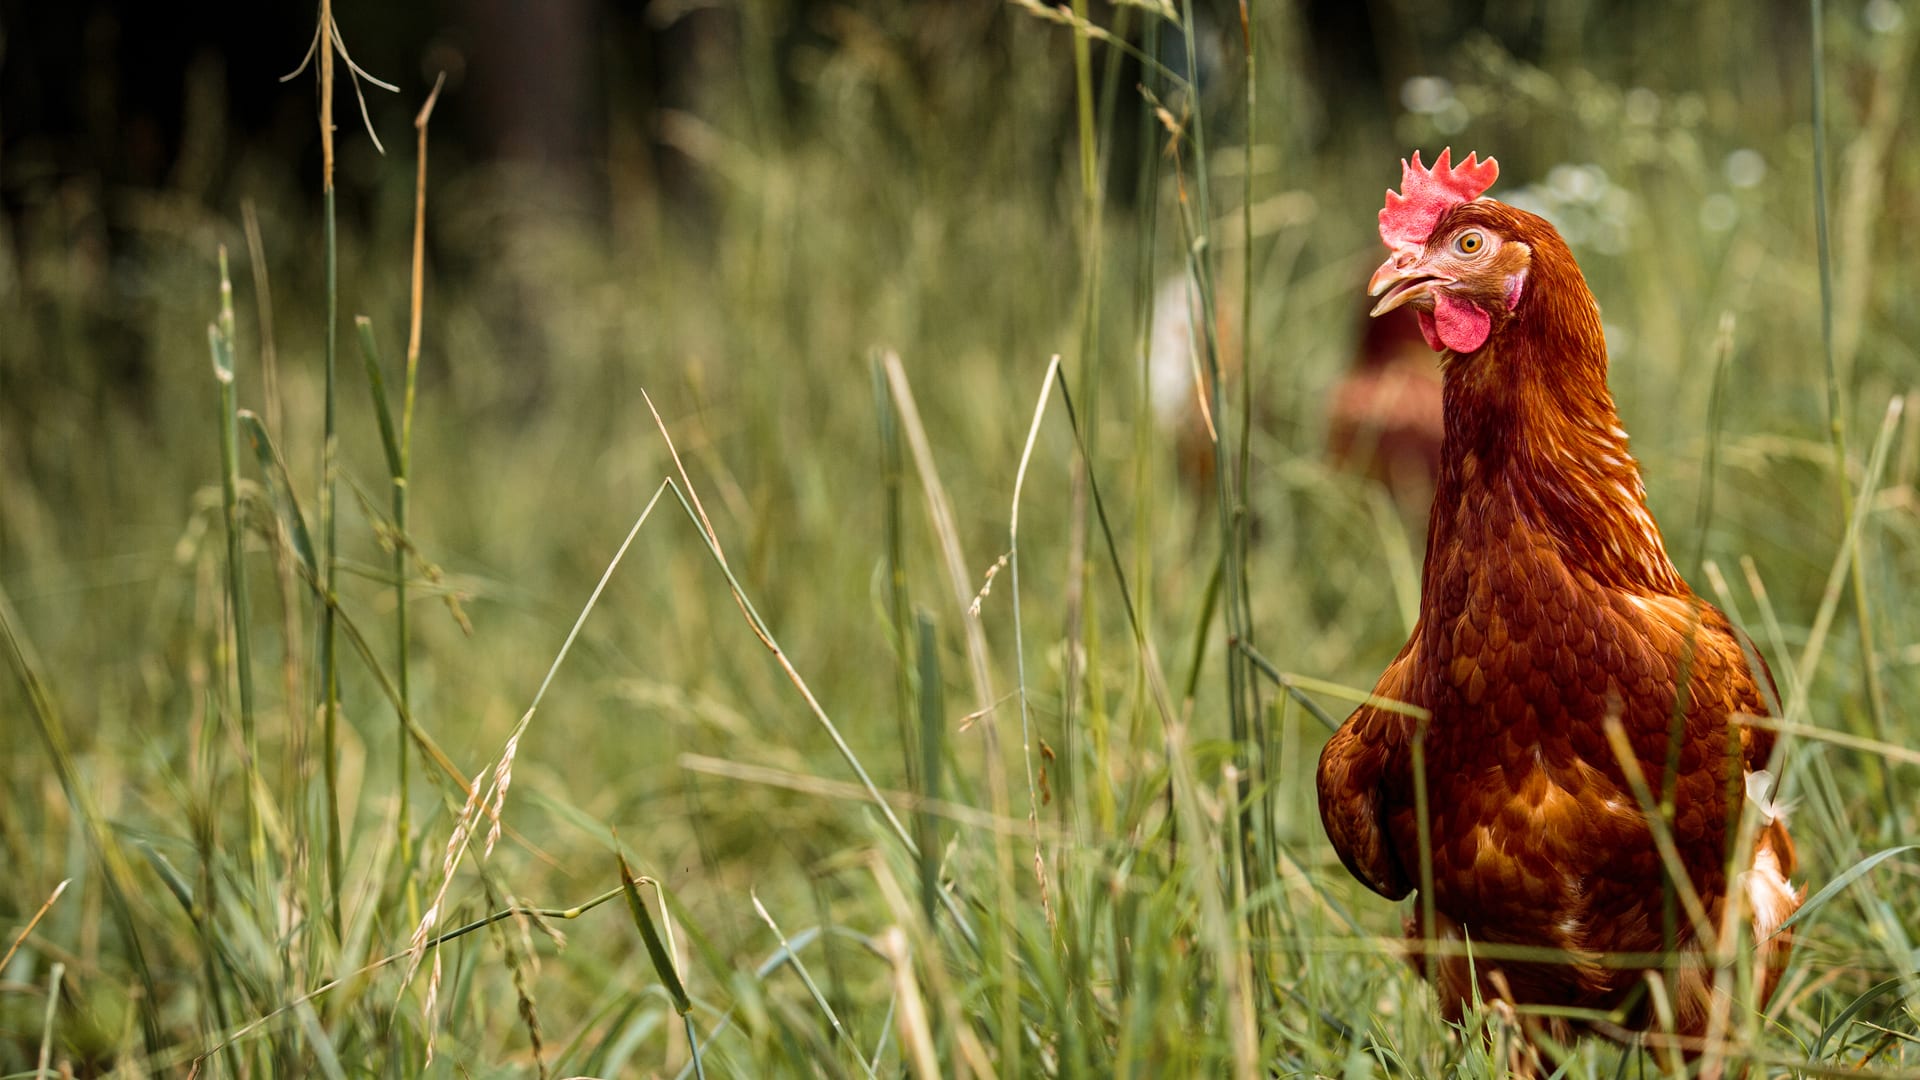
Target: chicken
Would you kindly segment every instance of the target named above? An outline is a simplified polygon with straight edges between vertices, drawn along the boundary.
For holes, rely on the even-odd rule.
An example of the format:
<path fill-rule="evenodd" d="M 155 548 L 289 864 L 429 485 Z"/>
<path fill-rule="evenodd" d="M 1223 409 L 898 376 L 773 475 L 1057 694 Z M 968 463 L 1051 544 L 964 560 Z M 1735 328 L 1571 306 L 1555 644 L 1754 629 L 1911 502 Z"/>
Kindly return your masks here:
<path fill-rule="evenodd" d="M 1365 323 L 1349 367 L 1328 392 L 1327 458 L 1336 467 L 1382 484 L 1410 526 L 1425 523 L 1438 465 L 1442 433 L 1440 383 L 1411 309 L 1403 309 L 1372 320 L 1362 304 L 1354 316 Z M 1156 426 L 1173 441 L 1177 476 L 1185 489 L 1205 503 L 1215 496 L 1213 430 L 1205 413 L 1206 375 L 1193 350 L 1201 324 L 1199 303 L 1185 273 L 1163 279 L 1154 296 L 1153 331 L 1148 350 L 1149 395 Z M 1240 374 L 1238 277 L 1229 273 L 1219 291 L 1215 335 L 1220 373 L 1231 384 Z M 1264 429 L 1274 422 L 1269 410 L 1256 402 L 1254 423 Z"/>
<path fill-rule="evenodd" d="M 1485 1000 L 1623 1011 L 1625 1028 L 1653 1027 L 1644 971 L 1603 962 L 1602 953 L 1659 953 L 1667 940 L 1694 959 L 1673 972 L 1668 987 L 1679 1041 L 1697 1049 L 1715 1006 L 1710 950 L 1683 906 L 1671 935 L 1663 912 L 1667 875 L 1642 803 L 1607 731 L 1615 719 L 1650 792 L 1663 791 L 1676 710 L 1680 715 L 1671 838 L 1713 934 L 1729 912 L 1751 922 L 1758 1001 L 1766 1001 L 1789 954 L 1791 934 L 1774 934 L 1804 896 L 1790 883 L 1795 851 L 1779 811 L 1765 801 L 1773 734 L 1734 717 L 1767 714 L 1772 678 L 1750 643 L 1680 578 L 1664 547 L 1606 383 L 1607 358 L 1597 305 L 1564 241 L 1544 218 L 1480 196 L 1498 176 L 1494 159 L 1451 165 L 1445 150 L 1430 170 L 1415 156 L 1378 218 L 1390 255 L 1368 283 L 1376 315 L 1411 307 L 1443 370 L 1444 438 L 1415 629 L 1373 692 L 1426 713 L 1362 706 L 1325 745 L 1316 775 L 1323 825 L 1344 866 L 1375 892 L 1397 901 L 1423 882 L 1413 769 L 1416 739 L 1424 751 L 1434 927 L 1409 919 L 1409 938 L 1558 950 L 1551 962 L 1434 954 L 1416 961 L 1433 980 L 1443 1014 L 1456 1020 L 1477 989 Z M 1755 799 L 1761 825 L 1754 846 L 1729 860 L 1743 797 Z M 1546 1022 L 1558 1038 L 1572 1033 L 1565 1021 Z"/>
<path fill-rule="evenodd" d="M 1206 327 L 1202 303 L 1185 272 L 1163 278 L 1155 293 L 1147 366 L 1149 400 L 1157 427 L 1173 440 L 1177 475 L 1182 486 L 1204 504 L 1216 497 L 1214 426 L 1206 411 L 1210 403 L 1210 387 L 1203 354 L 1197 352 Z M 1241 309 L 1235 275 L 1223 275 L 1226 280 L 1218 287 L 1213 328 L 1217 362 L 1228 387 L 1238 378 L 1242 355 L 1238 340 L 1238 314 Z"/>
<path fill-rule="evenodd" d="M 1438 470 L 1443 437 L 1441 380 L 1427 352 L 1412 307 L 1403 307 L 1368 320 L 1351 366 L 1330 392 L 1328 444 L 1329 459 L 1338 467 L 1366 476 L 1382 485 L 1411 527 L 1426 522 Z"/>

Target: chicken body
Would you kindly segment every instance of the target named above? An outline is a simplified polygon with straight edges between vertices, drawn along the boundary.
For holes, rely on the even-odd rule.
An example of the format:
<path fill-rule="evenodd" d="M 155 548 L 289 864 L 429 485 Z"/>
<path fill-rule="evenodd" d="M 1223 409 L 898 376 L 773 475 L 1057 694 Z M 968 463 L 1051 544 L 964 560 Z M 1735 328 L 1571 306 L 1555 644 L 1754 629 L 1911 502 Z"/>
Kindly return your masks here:
<path fill-rule="evenodd" d="M 1756 971 L 1763 1001 L 1789 949 L 1789 935 L 1770 936 L 1799 903 L 1785 823 L 1765 815 L 1757 844 L 1733 861 L 1745 871 L 1731 884 L 1726 873 L 1749 777 L 1765 769 L 1773 740 L 1767 729 L 1735 724 L 1736 714 L 1768 714 L 1765 666 L 1718 610 L 1693 595 L 1668 558 L 1605 382 L 1607 361 L 1597 306 L 1563 241 L 1543 218 L 1480 198 L 1447 208 L 1420 252 L 1405 251 L 1381 270 L 1414 299 L 1431 344 L 1443 351 L 1444 435 L 1416 628 L 1373 692 L 1428 711 L 1426 726 L 1406 714 L 1365 705 L 1327 743 L 1318 768 L 1320 807 L 1329 838 L 1349 870 L 1380 895 L 1399 900 L 1422 883 L 1413 768 L 1416 738 L 1424 738 L 1435 938 L 1559 950 L 1559 959 L 1537 962 L 1436 955 L 1431 970 L 1444 1014 L 1456 1018 L 1476 987 L 1485 999 L 1614 1010 L 1644 990 L 1644 971 L 1602 962 L 1602 954 L 1703 949 L 1684 905 L 1670 932 L 1663 910 L 1668 877 L 1640 801 L 1607 733 L 1615 718 L 1652 793 L 1662 792 L 1678 723 L 1672 841 L 1714 935 L 1734 902 L 1761 944 Z M 1713 1006 L 1712 968 L 1698 965 L 1678 971 L 1671 987 L 1678 1034 L 1703 1035 Z M 1643 1008 L 1626 1021 L 1647 1024 Z"/>

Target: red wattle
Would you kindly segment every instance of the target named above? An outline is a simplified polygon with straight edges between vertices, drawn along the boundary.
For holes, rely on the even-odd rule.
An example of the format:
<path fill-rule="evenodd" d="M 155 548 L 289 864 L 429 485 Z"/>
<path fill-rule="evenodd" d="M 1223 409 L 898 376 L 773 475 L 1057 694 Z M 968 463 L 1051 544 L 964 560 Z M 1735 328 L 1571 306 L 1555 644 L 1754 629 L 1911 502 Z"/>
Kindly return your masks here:
<path fill-rule="evenodd" d="M 1448 348 L 1458 354 L 1472 353 L 1483 345 L 1490 333 L 1490 318 L 1486 313 L 1470 303 L 1445 294 L 1435 294 L 1434 331 L 1427 334 L 1430 345 L 1435 336 Z M 1427 317 L 1422 312 L 1422 330 L 1426 332 Z"/>
<path fill-rule="evenodd" d="M 1416 311 L 1417 321 L 1422 334 L 1430 348 L 1437 352 L 1443 351 L 1446 347 L 1439 338 L 1432 313 L 1422 309 Z"/>

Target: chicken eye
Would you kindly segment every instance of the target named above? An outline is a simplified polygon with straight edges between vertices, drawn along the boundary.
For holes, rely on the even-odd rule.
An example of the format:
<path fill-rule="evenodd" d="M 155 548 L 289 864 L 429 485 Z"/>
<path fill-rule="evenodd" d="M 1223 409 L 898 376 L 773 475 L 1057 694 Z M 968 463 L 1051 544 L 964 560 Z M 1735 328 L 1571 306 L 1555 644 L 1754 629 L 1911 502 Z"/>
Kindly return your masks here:
<path fill-rule="evenodd" d="M 1485 238 L 1481 232 L 1475 230 L 1462 233 L 1455 240 L 1453 245 L 1456 251 L 1462 255 L 1471 256 L 1478 254 L 1485 246 Z"/>

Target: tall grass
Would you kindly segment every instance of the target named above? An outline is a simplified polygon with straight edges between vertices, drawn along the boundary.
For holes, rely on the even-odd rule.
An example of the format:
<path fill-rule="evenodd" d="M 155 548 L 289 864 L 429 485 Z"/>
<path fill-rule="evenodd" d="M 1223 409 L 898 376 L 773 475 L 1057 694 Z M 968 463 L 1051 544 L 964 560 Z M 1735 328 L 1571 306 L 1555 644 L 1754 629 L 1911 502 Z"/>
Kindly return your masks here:
<path fill-rule="evenodd" d="M 0 706 L 35 731 L 4 763 L 0 1074 L 261 1075 L 1496 1075 L 1507 1068 L 1508 1021 L 1485 1009 L 1449 1029 L 1402 947 L 1399 909 L 1353 883 L 1325 844 L 1311 788 L 1316 749 L 1404 638 L 1406 528 L 1363 483 L 1322 463 L 1324 391 L 1350 358 L 1378 195 L 1408 144 L 1498 153 L 1511 186 L 1596 222 L 1572 241 L 1607 315 L 1617 394 L 1673 550 L 1699 553 L 1686 572 L 1757 640 L 1781 679 L 1779 762 L 1809 893 L 1790 970 L 1766 1014 L 1741 1006 L 1750 960 L 1714 958 L 1731 1001 L 1708 1059 L 1770 1073 L 1916 1075 L 1916 805 L 1899 794 L 1915 765 L 1920 619 L 1902 591 L 1920 572 L 1914 313 L 1899 300 L 1920 160 L 1893 134 L 1917 24 L 1812 6 L 1824 42 L 1807 53 L 1725 4 L 1653 10 L 1629 28 L 1593 15 L 1525 62 L 1480 35 L 1424 45 L 1451 98 L 1390 117 L 1314 92 L 1297 11 L 1183 3 L 845 6 L 781 73 L 788 12 L 757 4 L 741 18 L 739 81 L 688 112 L 643 121 L 703 170 L 713 202 L 690 233 L 642 194 L 602 234 L 517 215 L 512 187 L 485 174 L 427 176 L 430 89 L 361 113 L 378 129 L 415 120 L 412 160 L 332 130 L 337 32 L 324 2 L 316 41 L 325 178 L 318 195 L 269 190 L 193 206 L 139 241 L 137 314 L 113 310 L 57 205 L 27 206 L 0 302 L 0 620 L 9 664 Z M 1169 275 L 1192 297 L 1214 470 L 1206 490 L 1184 484 L 1148 396 L 1153 297 Z M 101 331 L 119 319 L 152 348 L 151 392 L 132 402 L 101 371 Z M 1668 1059 L 1593 1040 L 1548 1050 L 1569 1078 L 1673 1068 Z M 1731 42 L 1686 72 L 1635 61 L 1717 13 Z M 1766 56 L 1831 93 L 1817 119 L 1803 90 L 1757 82 L 1739 57 Z M 350 315 L 370 396 L 339 392 L 335 337 Z M 246 324 L 221 249 L 244 238 L 259 317 Z M 1820 139 L 1841 165 L 1829 235 Z M 1758 148 L 1765 176 L 1723 163 Z"/>

